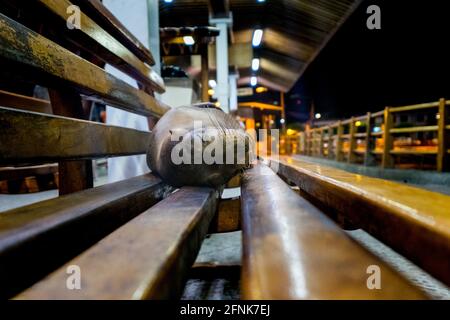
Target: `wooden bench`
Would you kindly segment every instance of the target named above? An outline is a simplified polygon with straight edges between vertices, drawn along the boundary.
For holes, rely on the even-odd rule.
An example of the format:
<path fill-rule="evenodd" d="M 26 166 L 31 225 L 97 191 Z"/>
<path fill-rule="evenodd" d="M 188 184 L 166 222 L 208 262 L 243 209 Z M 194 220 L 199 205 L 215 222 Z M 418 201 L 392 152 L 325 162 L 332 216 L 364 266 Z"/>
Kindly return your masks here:
<path fill-rule="evenodd" d="M 244 174 L 241 199 L 218 201 L 218 191 L 206 188 L 185 187 L 175 190 L 151 174 L 92 188 L 91 159 L 145 153 L 150 133 L 86 121 L 82 106 L 84 101 L 91 99 L 158 120 L 169 108 L 156 100 L 152 92 L 163 92 L 163 82 L 151 69 L 151 54 L 133 38 L 97 0 L 76 0 L 82 10 L 86 28 L 81 30 L 57 29 L 65 23 L 63 8 L 71 2 L 42 0 L 21 8 L 21 1 L 0 0 L 23 9 L 23 22 L 35 27 L 27 11 L 38 10 L 45 15 L 46 38 L 4 14 L 0 14 L 0 71 L 2 77 L 14 76 L 48 87 L 53 115 L 0 107 L 0 166 L 36 165 L 46 162 L 59 162 L 60 197 L 0 213 L 0 297 L 24 299 L 149 299 L 178 298 L 206 232 L 233 231 L 242 225 L 244 253 L 242 272 L 242 297 L 250 299 L 326 299 L 359 298 L 389 299 L 393 298 L 418 299 L 427 297 L 388 266 L 353 242 L 328 218 L 317 208 L 297 194 L 268 168 L 260 165 Z M 371 264 L 381 267 L 383 280 L 381 290 L 368 290 L 366 270 Z M 105 72 L 100 62 L 112 64 L 134 78 L 139 86 L 135 88 Z M 66 287 L 69 266 L 81 267 L 81 290 L 70 290 Z M 91 47 L 89 61 L 83 57 L 88 51 Z M 288 178 L 295 182 L 295 174 L 289 174 Z M 241 182 L 237 180 L 230 183 L 237 187 Z"/>

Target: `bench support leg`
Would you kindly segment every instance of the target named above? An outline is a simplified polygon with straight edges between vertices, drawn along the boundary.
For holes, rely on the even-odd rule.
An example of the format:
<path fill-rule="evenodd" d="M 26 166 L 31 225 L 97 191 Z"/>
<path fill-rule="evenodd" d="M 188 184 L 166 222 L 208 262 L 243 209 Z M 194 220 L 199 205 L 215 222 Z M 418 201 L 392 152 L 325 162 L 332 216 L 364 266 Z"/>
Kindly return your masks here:
<path fill-rule="evenodd" d="M 81 160 L 79 161 L 63 161 L 59 162 L 59 195 L 68 194 L 93 187 L 92 160 Z M 81 96 L 74 91 L 49 89 L 49 94 L 54 114 L 69 117 L 81 119 L 86 119 L 83 108 Z M 80 141 L 76 143 L 84 143 Z"/>

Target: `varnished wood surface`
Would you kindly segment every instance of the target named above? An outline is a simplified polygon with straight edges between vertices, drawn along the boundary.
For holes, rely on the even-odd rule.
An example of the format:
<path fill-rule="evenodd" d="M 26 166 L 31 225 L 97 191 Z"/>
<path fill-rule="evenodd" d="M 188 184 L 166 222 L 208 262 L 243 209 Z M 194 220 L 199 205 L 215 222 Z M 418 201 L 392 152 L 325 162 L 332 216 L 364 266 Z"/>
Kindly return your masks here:
<path fill-rule="evenodd" d="M 150 133 L 127 128 L 113 126 L 87 121 L 12 109 L 0 107 L 0 165 L 10 165 L 43 163 L 61 160 L 68 160 L 139 154 L 146 153 Z"/>
<path fill-rule="evenodd" d="M 217 211 L 215 216 L 210 225 L 209 233 L 221 233 L 228 232 L 237 231 L 241 229 L 241 208 L 240 197 L 235 199 L 222 199 L 219 201 Z"/>
<path fill-rule="evenodd" d="M 16 294 L 91 245 L 118 227 L 136 216 L 166 196 L 172 189 L 150 174 L 64 196 L 0 213 L 0 284 L 0 297 L 4 298 Z M 117 254 L 118 259 L 124 258 Z"/>
<path fill-rule="evenodd" d="M 242 297 L 246 299 L 425 299 L 424 294 L 382 262 L 350 239 L 342 230 L 317 209 L 293 191 L 268 167 L 260 165 L 246 172 L 242 188 L 243 244 Z M 369 290 L 366 284 L 368 279 L 367 268 L 372 265 L 380 266 L 382 283 L 381 290 Z"/>
<path fill-rule="evenodd" d="M 53 273 L 45 279 L 16 297 L 20 299 L 153 299 L 178 298 L 181 293 L 186 276 L 194 261 L 215 211 L 216 199 L 216 194 L 214 190 L 205 188 L 183 187 L 114 232 L 102 240 L 97 244 Z M 65 269 L 70 265 L 78 265 L 82 271 L 81 290 L 67 290 L 66 285 L 67 274 Z"/>
<path fill-rule="evenodd" d="M 151 53 L 128 29 L 98 0 L 74 0 L 73 2 L 81 7 L 82 11 L 84 12 L 92 19 L 110 34 L 120 41 L 121 43 L 131 51 L 140 59 L 150 65 L 155 65 L 154 59 Z"/>
<path fill-rule="evenodd" d="M 58 164 L 46 164 L 44 165 L 35 166 L 21 167 L 0 167 L 0 180 L 14 180 L 21 179 L 32 176 L 41 175 L 46 175 L 53 174 L 58 172 Z"/>
<path fill-rule="evenodd" d="M 30 80 L 48 82 L 49 86 L 59 87 L 64 84 L 71 85 L 81 92 L 105 103 L 132 112 L 144 115 L 151 115 L 159 117 L 167 111 L 169 107 L 158 101 L 153 97 L 141 90 L 136 89 L 106 72 L 102 69 L 72 53 L 51 41 L 5 16 L 0 13 L 0 57 L 13 64 L 4 63 L 3 67 L 13 67 L 17 65 L 27 68 L 25 76 Z"/>
<path fill-rule="evenodd" d="M 119 69 L 132 76 L 145 85 L 149 86 L 157 92 L 162 93 L 165 91 L 164 83 L 161 77 L 156 73 L 147 65 L 136 57 L 133 53 L 81 11 L 80 16 L 81 30 L 71 30 L 67 35 L 73 38 L 75 42 L 78 42 L 86 47 L 90 51 L 98 55 L 102 60 L 115 66 Z M 67 8 L 73 4 L 68 0 L 39 0 L 40 4 L 52 12 L 65 24 L 67 17 Z"/>
<path fill-rule="evenodd" d="M 448 285 L 450 284 L 450 196 L 386 180 L 368 177 L 343 171 L 315 163 L 304 161 L 290 157 L 281 157 L 280 160 L 271 159 L 271 167 L 278 167 L 278 174 L 288 178 L 299 186 L 301 190 L 347 217 L 353 224 L 362 228 L 390 246 Z"/>
<path fill-rule="evenodd" d="M 30 97 L 1 90 L 0 91 L 0 107 L 5 107 L 16 108 L 25 110 L 30 111 L 45 113 L 52 113 L 51 105 L 49 101 L 32 97 Z"/>

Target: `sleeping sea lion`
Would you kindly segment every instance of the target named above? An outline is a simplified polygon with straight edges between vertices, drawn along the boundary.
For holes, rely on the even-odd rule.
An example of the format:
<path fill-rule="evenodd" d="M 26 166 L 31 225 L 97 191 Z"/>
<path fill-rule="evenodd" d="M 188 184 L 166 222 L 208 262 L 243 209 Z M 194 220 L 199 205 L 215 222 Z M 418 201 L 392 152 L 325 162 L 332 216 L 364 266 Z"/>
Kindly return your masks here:
<path fill-rule="evenodd" d="M 233 117 L 227 114 L 213 104 L 208 103 L 194 105 L 175 108 L 168 111 L 157 123 L 151 132 L 149 145 L 147 153 L 147 162 L 152 172 L 159 176 L 166 182 L 174 187 L 189 186 L 202 186 L 217 187 L 224 184 L 240 171 L 249 166 L 252 160 L 253 153 L 251 152 L 253 140 Z"/>

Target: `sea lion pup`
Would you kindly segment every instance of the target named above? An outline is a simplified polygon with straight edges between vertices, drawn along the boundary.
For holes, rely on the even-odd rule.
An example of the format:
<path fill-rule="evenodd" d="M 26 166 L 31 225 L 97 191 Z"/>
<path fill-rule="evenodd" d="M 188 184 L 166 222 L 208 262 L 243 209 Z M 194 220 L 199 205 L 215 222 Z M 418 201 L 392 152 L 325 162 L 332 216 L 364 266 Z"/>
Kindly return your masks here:
<path fill-rule="evenodd" d="M 250 164 L 254 153 L 250 152 L 254 144 L 252 137 L 246 133 L 236 120 L 211 103 L 203 103 L 195 105 L 180 107 L 169 110 L 157 123 L 151 132 L 149 145 L 147 153 L 147 161 L 149 168 L 166 182 L 175 187 L 188 186 L 202 186 L 217 187 L 224 184 Z"/>

